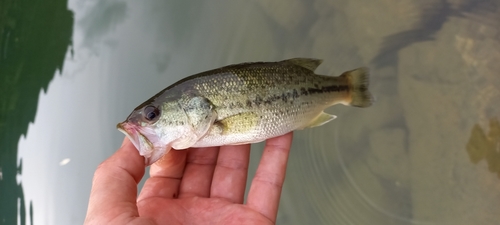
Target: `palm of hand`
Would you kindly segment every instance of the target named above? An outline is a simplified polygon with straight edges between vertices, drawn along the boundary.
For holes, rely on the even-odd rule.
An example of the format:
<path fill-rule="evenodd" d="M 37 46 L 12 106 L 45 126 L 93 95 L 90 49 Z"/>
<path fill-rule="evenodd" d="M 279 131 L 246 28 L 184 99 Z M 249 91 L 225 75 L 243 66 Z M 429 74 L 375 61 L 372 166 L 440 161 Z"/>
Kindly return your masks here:
<path fill-rule="evenodd" d="M 166 199 L 157 198 L 145 200 L 139 204 L 139 211 L 145 211 L 140 215 L 151 218 L 156 218 L 155 221 L 166 221 L 166 224 L 257 224 L 262 225 L 275 223 L 257 211 L 245 205 L 233 203 L 223 199 L 211 198 L 189 197 L 191 198 L 179 199 Z"/>
<path fill-rule="evenodd" d="M 268 141 L 248 195 L 246 204 L 243 204 L 247 177 L 250 145 L 216 147 L 199 149 L 190 149 L 186 151 L 172 151 L 150 167 L 150 176 L 137 199 L 137 185 L 144 173 L 144 161 L 127 139 L 118 152 L 99 167 L 95 174 L 91 196 L 85 224 L 250 224 L 275 224 L 281 189 L 284 179 L 287 160 L 291 143 L 292 135 L 288 134 Z M 133 155 L 133 160 L 122 160 Z"/>

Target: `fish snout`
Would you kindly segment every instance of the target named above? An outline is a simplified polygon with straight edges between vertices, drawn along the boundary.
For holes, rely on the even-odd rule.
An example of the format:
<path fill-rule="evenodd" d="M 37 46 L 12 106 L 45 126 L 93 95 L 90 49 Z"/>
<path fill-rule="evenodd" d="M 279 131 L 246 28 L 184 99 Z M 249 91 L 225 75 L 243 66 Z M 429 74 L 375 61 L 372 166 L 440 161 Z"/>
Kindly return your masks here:
<path fill-rule="evenodd" d="M 126 135 L 133 144 L 134 145 L 136 149 L 140 151 L 140 145 L 139 134 L 136 126 L 131 124 L 127 122 L 117 123 L 117 129 L 121 132 Z"/>

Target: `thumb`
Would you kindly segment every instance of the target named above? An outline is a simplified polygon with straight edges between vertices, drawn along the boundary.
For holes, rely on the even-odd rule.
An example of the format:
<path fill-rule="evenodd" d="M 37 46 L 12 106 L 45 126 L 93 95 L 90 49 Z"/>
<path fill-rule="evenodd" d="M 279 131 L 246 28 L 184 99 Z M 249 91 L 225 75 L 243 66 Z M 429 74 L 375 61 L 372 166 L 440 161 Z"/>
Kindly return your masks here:
<path fill-rule="evenodd" d="M 137 192 L 137 185 L 144 175 L 145 167 L 144 159 L 138 152 L 128 138 L 126 138 L 118 151 L 109 158 L 99 165 L 94 175 L 85 224 L 105 224 L 120 217 L 123 219 L 139 216 L 136 204 Z"/>

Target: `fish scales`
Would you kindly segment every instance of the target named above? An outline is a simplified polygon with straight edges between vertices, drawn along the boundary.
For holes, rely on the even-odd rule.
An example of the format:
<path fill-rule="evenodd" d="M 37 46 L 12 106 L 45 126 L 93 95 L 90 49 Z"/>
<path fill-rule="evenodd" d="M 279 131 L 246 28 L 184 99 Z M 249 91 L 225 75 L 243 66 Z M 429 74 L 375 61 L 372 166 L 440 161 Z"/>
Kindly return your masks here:
<path fill-rule="evenodd" d="M 125 122 L 118 125 L 119 129 L 132 139 L 136 139 L 136 146 L 140 152 L 147 152 L 161 151 L 162 145 L 177 148 L 200 147 L 254 143 L 295 130 L 322 125 L 336 117 L 322 112 L 325 108 L 338 103 L 366 108 L 374 101 L 368 90 L 368 71 L 364 68 L 348 71 L 337 77 L 318 75 L 313 72 L 322 60 L 298 58 L 276 62 L 261 62 L 232 65 L 190 76 L 166 88 L 136 108 Z M 159 118 L 150 119 L 147 115 L 154 115 Z M 152 139 L 159 143 L 154 145 Z M 136 132 L 139 138 L 133 137 Z M 147 148 L 142 151 L 138 148 Z"/>
<path fill-rule="evenodd" d="M 311 71 L 294 64 L 278 63 L 266 64 L 258 63 L 255 65 L 250 64 L 244 67 L 238 66 L 234 68 L 230 67 L 208 72 L 178 87 L 181 91 L 176 93 L 187 92 L 191 89 L 195 90 L 200 94 L 206 97 L 217 107 L 219 115 L 219 120 L 233 114 L 270 106 L 284 106 L 289 105 L 295 107 L 294 103 L 298 103 L 306 101 L 317 102 L 328 102 L 332 100 L 331 93 L 348 96 L 348 85 L 345 79 L 340 79 L 336 77 L 332 77 L 316 75 Z M 302 101 L 297 101 L 300 97 Z"/>
<path fill-rule="evenodd" d="M 248 137 L 260 141 L 264 140 L 272 136 L 276 136 L 305 126 L 310 122 L 312 115 L 317 115 L 324 109 L 320 107 L 335 101 L 347 101 L 349 90 L 347 80 L 342 78 L 316 75 L 312 71 L 294 64 L 282 63 L 247 65 L 245 67 L 225 68 L 197 81 L 205 85 L 194 84 L 192 87 L 208 98 L 215 106 L 218 116 L 217 120 L 222 120 L 228 117 L 248 112 L 258 112 L 258 122 L 242 118 L 242 122 L 232 125 L 240 129 L 232 129 L 233 132 L 223 132 L 224 128 L 219 127 L 206 135 L 204 139 L 193 146 L 200 147 L 217 143 L 222 144 L 228 144 L 232 142 L 247 143 Z M 316 107 L 316 110 L 303 110 Z M 226 74 L 218 77 L 217 74 Z M 240 134 L 245 131 L 245 135 Z"/>

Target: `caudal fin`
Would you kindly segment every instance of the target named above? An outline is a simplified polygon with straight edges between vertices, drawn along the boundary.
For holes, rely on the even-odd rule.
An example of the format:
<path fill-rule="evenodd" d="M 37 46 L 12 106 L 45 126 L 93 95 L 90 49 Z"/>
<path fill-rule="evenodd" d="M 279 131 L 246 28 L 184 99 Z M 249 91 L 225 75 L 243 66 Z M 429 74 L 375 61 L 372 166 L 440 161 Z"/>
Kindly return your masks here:
<path fill-rule="evenodd" d="M 348 80 L 350 84 L 351 90 L 351 101 L 349 105 L 359 107 L 367 107 L 373 105 L 374 99 L 368 89 L 369 85 L 369 69 L 365 67 L 362 67 L 357 69 L 345 72 L 340 76 L 345 76 Z"/>

